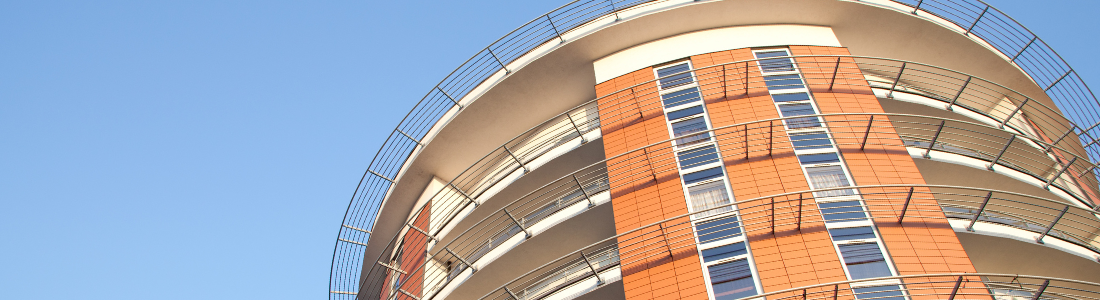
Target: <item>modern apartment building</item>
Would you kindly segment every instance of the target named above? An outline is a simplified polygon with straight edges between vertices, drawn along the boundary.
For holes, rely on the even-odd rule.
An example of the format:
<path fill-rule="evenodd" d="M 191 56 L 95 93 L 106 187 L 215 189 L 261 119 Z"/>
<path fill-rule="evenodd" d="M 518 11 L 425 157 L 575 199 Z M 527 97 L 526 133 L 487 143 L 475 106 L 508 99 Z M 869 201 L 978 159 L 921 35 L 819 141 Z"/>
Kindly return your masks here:
<path fill-rule="evenodd" d="M 1095 166 L 1100 159 L 1100 103 L 1072 68 L 1038 37 L 1000 11 L 978 0 L 778 0 L 674 1 L 578 0 L 532 20 L 480 51 L 428 92 L 383 143 L 354 193 L 335 245 L 329 299 L 893 299 L 1100 299 L 1100 187 Z"/>

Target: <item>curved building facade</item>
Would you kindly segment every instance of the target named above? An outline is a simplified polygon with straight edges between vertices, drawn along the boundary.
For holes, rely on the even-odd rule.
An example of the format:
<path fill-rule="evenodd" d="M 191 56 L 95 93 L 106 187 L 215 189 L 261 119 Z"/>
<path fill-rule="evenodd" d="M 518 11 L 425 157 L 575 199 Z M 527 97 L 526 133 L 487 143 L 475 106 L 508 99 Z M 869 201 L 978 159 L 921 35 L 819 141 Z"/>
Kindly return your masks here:
<path fill-rule="evenodd" d="M 1088 87 L 1055 51 L 1013 19 L 980 1 L 916 0 L 654 1 L 578 0 L 532 20 L 479 52 L 431 90 L 390 134 L 355 191 L 337 239 L 330 282 L 329 299 L 1008 299 L 1100 299 L 1100 194 L 1095 163 L 1100 160 L 1100 106 Z"/>

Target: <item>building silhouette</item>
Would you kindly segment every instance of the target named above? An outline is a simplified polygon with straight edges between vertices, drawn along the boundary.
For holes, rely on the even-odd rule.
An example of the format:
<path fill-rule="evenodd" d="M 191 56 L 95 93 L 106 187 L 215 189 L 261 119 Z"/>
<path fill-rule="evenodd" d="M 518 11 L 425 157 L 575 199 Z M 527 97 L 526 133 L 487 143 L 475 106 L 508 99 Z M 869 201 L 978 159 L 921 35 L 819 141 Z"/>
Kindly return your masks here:
<path fill-rule="evenodd" d="M 977 0 L 576 1 L 536 18 L 480 51 L 432 89 L 391 133 L 367 169 L 349 205 L 334 251 L 329 298 L 339 299 L 1098 299 L 1100 292 L 1100 217 L 1097 213 L 1100 106 L 1084 82 L 1045 42 L 1003 13 Z"/>

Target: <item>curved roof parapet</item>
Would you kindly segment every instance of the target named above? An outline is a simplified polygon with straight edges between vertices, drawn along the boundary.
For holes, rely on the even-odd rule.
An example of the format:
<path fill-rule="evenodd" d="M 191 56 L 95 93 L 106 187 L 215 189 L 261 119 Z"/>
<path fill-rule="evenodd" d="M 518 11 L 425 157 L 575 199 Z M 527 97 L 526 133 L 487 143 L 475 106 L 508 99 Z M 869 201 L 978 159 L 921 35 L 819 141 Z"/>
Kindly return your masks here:
<path fill-rule="evenodd" d="M 654 1 L 608 0 L 577 0 L 532 20 L 494 42 L 466 61 L 429 91 L 414 107 L 390 134 L 369 165 L 354 193 L 344 217 L 335 247 L 330 275 L 330 298 L 353 298 L 358 292 L 364 252 L 381 205 L 409 159 L 433 137 L 433 131 L 474 99 L 480 86 L 490 80 L 502 78 L 534 59 L 530 54 L 544 54 L 567 42 L 570 36 L 578 37 L 614 24 L 620 20 L 642 17 L 657 12 L 711 1 L 658 0 Z M 1028 75 L 1054 102 L 1076 126 L 1071 131 L 1080 137 L 1083 144 L 1099 147 L 1094 141 L 1100 136 L 1100 106 L 1089 88 L 1068 63 L 1039 37 L 1004 13 L 981 1 L 894 0 L 874 0 L 857 2 L 907 13 L 944 25 L 996 51 Z M 1100 156 L 1089 150 L 1089 160 L 1098 161 Z"/>

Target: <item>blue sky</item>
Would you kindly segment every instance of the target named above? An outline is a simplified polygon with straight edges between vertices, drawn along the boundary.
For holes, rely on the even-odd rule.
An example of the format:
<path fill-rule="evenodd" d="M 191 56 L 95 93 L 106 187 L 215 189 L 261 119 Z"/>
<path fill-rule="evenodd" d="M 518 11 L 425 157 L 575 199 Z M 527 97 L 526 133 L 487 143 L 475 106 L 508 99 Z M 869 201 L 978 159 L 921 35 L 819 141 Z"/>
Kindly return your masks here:
<path fill-rule="evenodd" d="M 333 242 L 348 201 L 370 158 L 396 123 L 432 86 L 471 55 L 514 28 L 566 2 L 559 0 L 451 2 L 405 1 L 179 1 L 175 3 L 144 1 L 7 1 L 0 4 L 0 170 L 0 298 L 159 299 L 325 299 Z M 1100 3 L 1060 1 L 990 1 L 994 5 L 1031 28 L 1061 54 L 1089 83 L 1100 86 L 1100 65 L 1094 61 L 1100 24 L 1094 16 Z"/>

